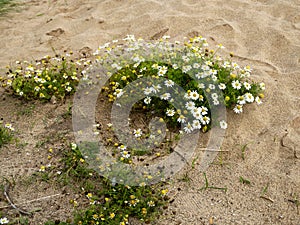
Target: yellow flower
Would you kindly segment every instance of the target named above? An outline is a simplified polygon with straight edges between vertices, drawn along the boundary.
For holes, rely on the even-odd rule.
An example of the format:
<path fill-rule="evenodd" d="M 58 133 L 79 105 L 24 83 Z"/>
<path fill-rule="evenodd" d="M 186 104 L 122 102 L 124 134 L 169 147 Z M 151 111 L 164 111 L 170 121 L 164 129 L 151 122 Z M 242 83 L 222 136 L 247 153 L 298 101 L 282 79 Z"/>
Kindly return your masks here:
<path fill-rule="evenodd" d="M 115 213 L 111 213 L 110 216 L 111 220 L 112 219 L 115 217 Z"/>
<path fill-rule="evenodd" d="M 92 193 L 88 193 L 87 196 L 87 198 L 91 198 L 92 197 Z"/>
<path fill-rule="evenodd" d="M 168 193 L 168 189 L 164 189 L 161 191 L 162 195 L 166 195 Z"/>
<path fill-rule="evenodd" d="M 86 161 L 82 158 L 80 158 L 80 162 L 83 163 Z"/>
<path fill-rule="evenodd" d="M 262 93 L 260 94 L 259 95 L 260 98 L 264 98 L 264 94 Z"/>
<path fill-rule="evenodd" d="M 234 79 L 238 76 L 235 74 L 231 73 L 230 76 L 233 80 Z"/>
<path fill-rule="evenodd" d="M 229 101 L 230 99 L 229 95 L 228 97 L 227 95 L 225 98 L 225 101 Z"/>

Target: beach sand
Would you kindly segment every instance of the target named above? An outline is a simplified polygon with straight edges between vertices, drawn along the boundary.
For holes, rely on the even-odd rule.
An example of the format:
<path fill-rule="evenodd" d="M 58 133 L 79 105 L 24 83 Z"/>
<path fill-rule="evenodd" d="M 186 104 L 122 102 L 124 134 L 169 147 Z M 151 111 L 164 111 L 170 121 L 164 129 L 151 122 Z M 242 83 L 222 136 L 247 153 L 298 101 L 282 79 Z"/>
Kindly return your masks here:
<path fill-rule="evenodd" d="M 35 60 L 47 54 L 53 54 L 52 48 L 59 52 L 66 50 L 78 51 L 85 48 L 94 51 L 99 45 L 112 40 L 122 38 L 129 34 L 146 39 L 159 38 L 163 35 L 170 35 L 174 41 L 195 35 L 204 35 L 213 46 L 221 43 L 226 47 L 225 52 L 234 52 L 234 60 L 242 65 L 251 65 L 253 72 L 252 80 L 265 82 L 266 86 L 265 98 L 260 106 L 248 105 L 241 116 L 228 111 L 228 127 L 222 149 L 228 151 L 219 155 L 206 173 L 211 185 L 229 188 L 226 193 L 219 190 L 198 191 L 203 185 L 203 174 L 196 170 L 189 173 L 192 180 L 188 183 L 176 181 L 176 195 L 173 202 L 160 218 L 156 224 L 177 224 L 190 225 L 209 224 L 209 220 L 212 216 L 216 224 L 224 225 L 231 224 L 275 224 L 296 225 L 300 224 L 299 210 L 293 202 L 297 194 L 300 199 L 300 37 L 300 2 L 296 0 L 213 0 L 209 1 L 197 0 L 145 0 L 141 1 L 127 0 L 82 0 L 48 1 L 32 0 L 25 3 L 18 12 L 12 12 L 0 20 L 0 69 L 17 60 Z M 64 218 L 60 210 L 50 212 L 46 209 L 37 213 L 35 222 L 57 217 Z M 267 195 L 269 199 L 260 198 L 262 189 L 268 185 Z M 251 181 L 250 185 L 241 184 L 238 177 L 243 177 Z M 241 156 L 241 146 L 247 144 L 244 161 Z M 7 108 L 1 103 L 1 114 L 8 116 Z M 221 157 L 224 164 L 220 165 Z"/>

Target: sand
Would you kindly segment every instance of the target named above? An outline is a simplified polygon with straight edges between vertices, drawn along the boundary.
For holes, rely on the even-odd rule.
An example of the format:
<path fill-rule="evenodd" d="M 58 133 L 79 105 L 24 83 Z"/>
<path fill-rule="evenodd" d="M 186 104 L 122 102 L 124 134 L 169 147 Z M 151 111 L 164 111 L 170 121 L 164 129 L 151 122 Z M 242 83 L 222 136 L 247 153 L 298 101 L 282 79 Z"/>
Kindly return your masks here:
<path fill-rule="evenodd" d="M 190 184 L 177 181 L 176 186 L 176 195 L 173 202 L 156 224 L 179 224 L 190 225 L 209 224 L 209 219 L 213 216 L 215 224 L 276 224 L 295 225 L 300 224 L 299 210 L 292 201 L 296 194 L 300 198 L 300 69 L 300 2 L 296 0 L 213 0 L 209 1 L 197 0 L 145 0 L 141 1 L 127 0 L 85 0 L 45 1 L 33 0 L 25 3 L 19 12 L 13 12 L 0 20 L 0 68 L 16 60 L 32 60 L 52 53 L 52 47 L 58 51 L 88 49 L 95 50 L 100 44 L 132 34 L 145 39 L 157 38 L 165 34 L 182 41 L 184 36 L 203 35 L 213 45 L 221 43 L 226 47 L 225 51 L 235 53 L 234 60 L 243 65 L 251 65 L 254 70 L 253 80 L 266 82 L 266 97 L 260 106 L 247 106 L 242 115 L 236 115 L 232 112 L 228 112 L 228 127 L 222 149 L 228 151 L 219 156 L 207 171 L 207 177 L 212 185 L 229 188 L 227 193 L 217 190 L 197 191 L 203 184 L 203 175 L 197 171 L 188 172 L 191 178 Z M 269 184 L 267 195 L 269 200 L 260 198 L 261 190 Z M 241 184 L 239 180 L 240 176 L 252 181 L 250 185 Z M 241 156 L 241 146 L 247 144 L 244 161 Z M 1 103 L 1 114 L 9 116 L 5 111 L 6 107 Z M 223 164 L 219 165 L 222 157 Z"/>

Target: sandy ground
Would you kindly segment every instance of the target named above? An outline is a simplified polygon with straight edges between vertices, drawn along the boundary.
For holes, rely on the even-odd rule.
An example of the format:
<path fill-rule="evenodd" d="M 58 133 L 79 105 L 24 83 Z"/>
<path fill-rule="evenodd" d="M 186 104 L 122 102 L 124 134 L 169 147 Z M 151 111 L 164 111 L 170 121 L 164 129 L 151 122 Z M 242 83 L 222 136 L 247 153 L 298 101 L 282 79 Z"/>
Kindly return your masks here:
<path fill-rule="evenodd" d="M 228 188 L 227 193 L 217 190 L 198 191 L 203 184 L 203 175 L 197 170 L 187 172 L 191 178 L 190 183 L 175 181 L 176 195 L 173 202 L 163 216 L 158 220 L 156 224 L 179 224 L 190 225 L 209 224 L 209 219 L 213 216 L 215 224 L 273 224 L 296 225 L 300 224 L 299 210 L 293 202 L 296 197 L 300 198 L 300 91 L 300 2 L 296 0 L 213 0 L 209 1 L 195 0 L 146 0 L 142 1 L 126 0 L 86 0 L 44 1 L 32 0 L 23 5 L 21 11 L 12 13 L 0 20 L 0 68 L 16 60 L 29 60 L 38 58 L 51 53 L 53 48 L 59 51 L 66 50 L 79 50 L 85 47 L 95 50 L 99 44 L 132 34 L 148 39 L 166 34 L 177 40 L 196 34 L 204 35 L 213 44 L 222 43 L 228 52 L 234 52 L 236 61 L 244 65 L 249 64 L 254 68 L 253 79 L 265 82 L 267 87 L 264 104 L 260 106 L 247 106 L 243 115 L 228 114 L 229 125 L 222 149 L 228 151 L 216 158 L 215 163 L 207 170 L 207 176 L 211 185 Z M 8 120 L 15 119 L 12 112 L 13 108 L 1 102 L 0 107 L 1 116 Z M 262 189 L 269 184 L 267 195 L 269 200 L 260 197 Z M 45 127 L 45 123 L 37 122 L 40 127 L 33 125 L 32 129 L 36 132 Z M 241 184 L 239 180 L 240 176 L 252 181 L 250 185 Z M 247 143 L 244 161 L 241 156 L 241 147 Z M 29 129 L 16 124 L 18 128 L 26 133 Z M 25 151 L 30 151 L 31 144 L 24 147 Z M 60 214 L 58 209 L 51 207 L 55 210 Z"/>

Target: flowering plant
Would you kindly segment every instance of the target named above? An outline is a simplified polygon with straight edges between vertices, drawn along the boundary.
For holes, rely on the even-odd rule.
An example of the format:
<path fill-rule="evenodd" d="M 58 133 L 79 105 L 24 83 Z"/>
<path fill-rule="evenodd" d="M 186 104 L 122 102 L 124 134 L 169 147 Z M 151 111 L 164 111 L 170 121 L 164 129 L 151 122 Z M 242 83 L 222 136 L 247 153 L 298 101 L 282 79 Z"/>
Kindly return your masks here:
<path fill-rule="evenodd" d="M 139 96 L 144 95 L 143 99 L 133 106 L 136 108 L 144 109 L 146 113 L 149 112 L 159 115 L 170 124 L 174 126 L 181 125 L 186 133 L 190 133 L 194 130 L 202 129 L 203 133 L 211 127 L 211 109 L 213 106 L 224 105 L 232 110 L 236 113 L 241 113 L 245 104 L 255 102 L 261 105 L 265 87 L 264 83 L 255 83 L 250 80 L 251 70 L 250 66 L 241 67 L 229 58 L 223 58 L 216 53 L 224 47 L 220 44 L 216 50 L 209 50 L 207 40 L 201 36 L 192 38 L 182 44 L 180 42 L 170 43 L 168 35 L 156 42 L 147 42 L 142 39 L 137 39 L 132 35 L 128 35 L 122 42 L 115 40 L 111 43 L 107 43 L 99 48 L 95 53 L 97 60 L 103 67 L 107 68 L 108 75 L 111 75 L 109 84 L 103 88 L 107 93 L 110 102 L 117 101 L 120 97 L 126 105 L 126 98 L 130 98 L 130 95 L 134 94 Z M 148 78 L 139 82 L 135 82 L 132 88 L 125 87 L 134 81 L 138 81 L 142 78 Z M 227 125 L 225 121 L 221 120 L 219 124 L 221 128 L 226 129 Z M 181 102 L 176 105 L 176 100 Z M 181 96 L 180 101 L 178 96 Z"/>
<path fill-rule="evenodd" d="M 84 72 L 83 68 L 89 65 L 89 61 L 84 58 L 74 61 L 71 57 L 73 53 L 72 52 L 63 56 L 56 55 L 55 57 L 47 56 L 40 60 L 36 60 L 34 64 L 24 60 L 23 62 L 17 61 L 15 66 L 7 66 L 6 77 L 0 77 L 0 85 L 8 90 L 13 94 L 28 100 L 33 99 L 38 99 L 46 101 L 50 100 L 53 96 L 62 99 L 66 96 L 74 93 L 75 88 L 79 81 L 79 78 L 84 77 Z"/>

